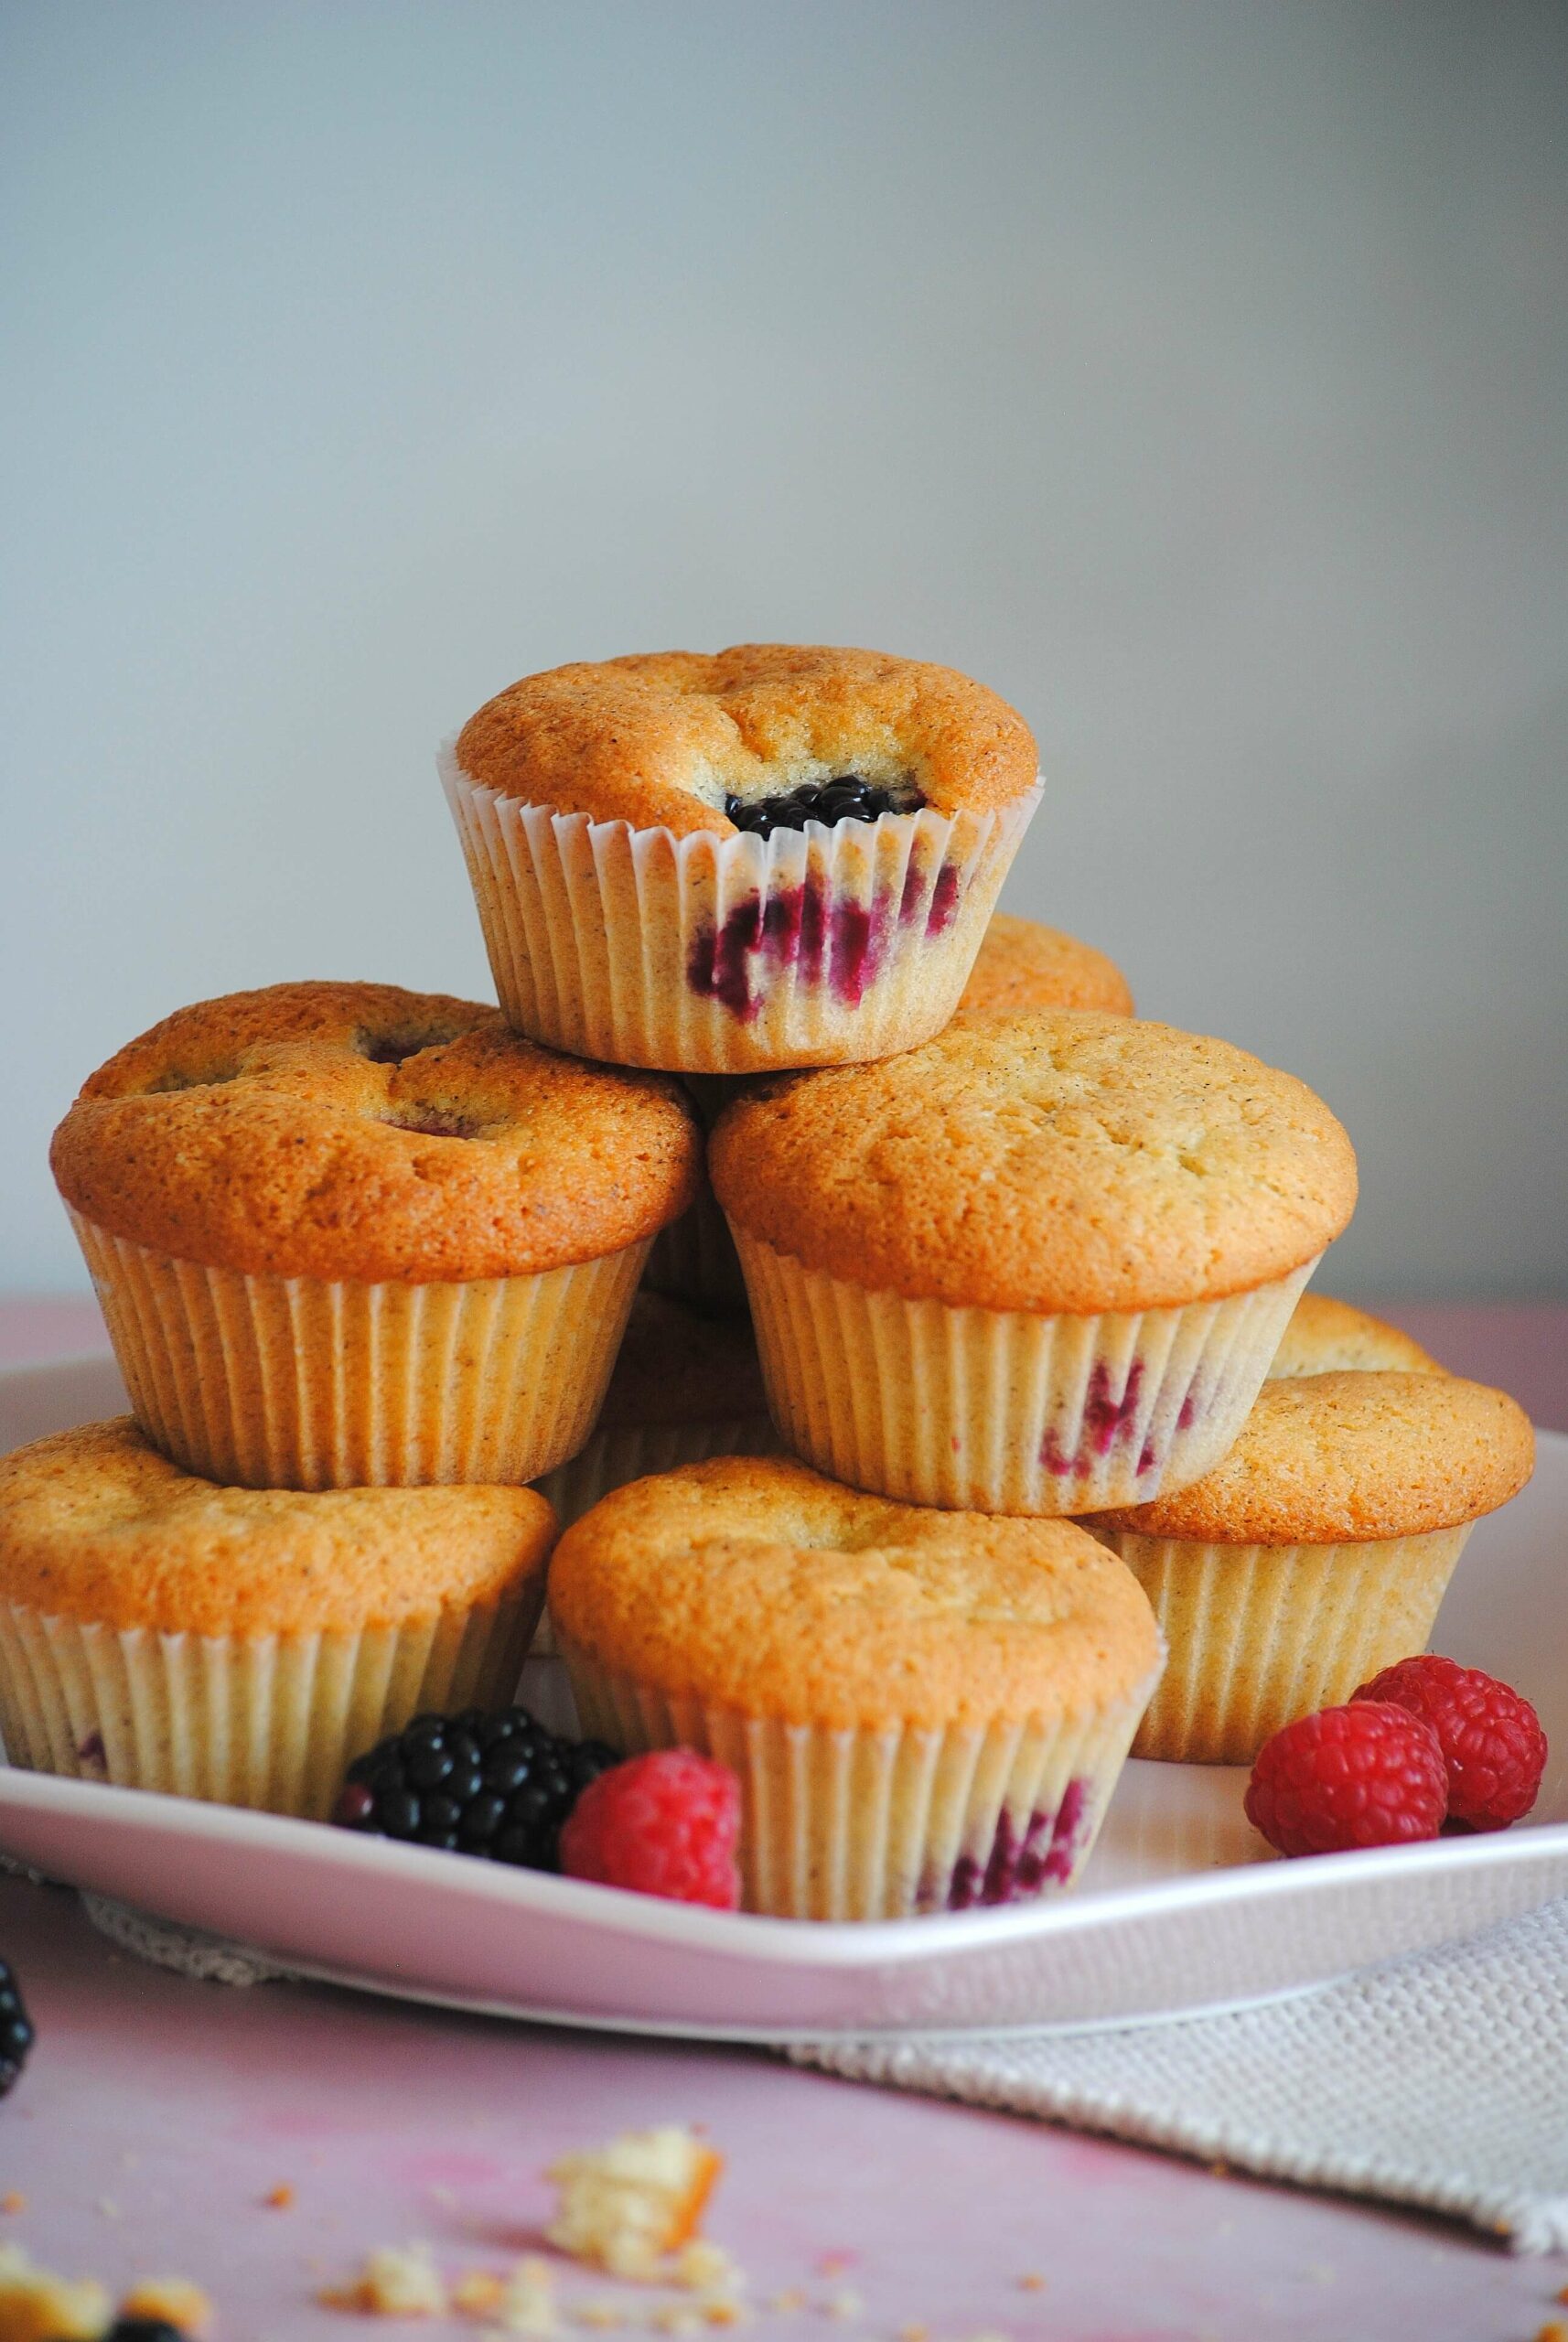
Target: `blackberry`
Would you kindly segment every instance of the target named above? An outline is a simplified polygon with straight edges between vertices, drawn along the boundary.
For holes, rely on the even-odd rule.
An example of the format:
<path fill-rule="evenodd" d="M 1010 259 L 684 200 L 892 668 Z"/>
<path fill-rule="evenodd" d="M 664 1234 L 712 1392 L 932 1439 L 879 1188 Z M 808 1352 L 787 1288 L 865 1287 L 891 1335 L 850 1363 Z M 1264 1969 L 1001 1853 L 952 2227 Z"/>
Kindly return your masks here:
<path fill-rule="evenodd" d="M 103 2342 L 188 2342 L 188 2338 L 180 2327 L 163 2318 L 133 2316 L 117 2318 L 103 2338 Z"/>
<path fill-rule="evenodd" d="M 351 1765 L 332 1816 L 338 1824 L 359 1831 L 539 1870 L 557 1870 L 559 1831 L 585 1787 L 620 1759 L 602 1743 L 567 1741 L 546 1731 L 524 1709 L 514 1707 L 497 1714 L 470 1710 L 452 1717 L 421 1714 L 401 1733 L 381 1742 Z"/>
<path fill-rule="evenodd" d="M 726 794 L 724 811 L 736 828 L 768 838 L 778 829 L 799 829 L 811 820 L 831 826 L 845 820 L 874 822 L 884 812 L 906 812 L 917 810 L 924 801 L 918 791 L 908 787 L 894 790 L 872 783 L 852 772 L 760 800 L 744 800 Z"/>
<path fill-rule="evenodd" d="M 16 1980 L 7 1963 L 0 1960 L 0 2099 L 6 2095 L 18 2079 L 34 2040 L 34 2029 L 27 2013 Z"/>

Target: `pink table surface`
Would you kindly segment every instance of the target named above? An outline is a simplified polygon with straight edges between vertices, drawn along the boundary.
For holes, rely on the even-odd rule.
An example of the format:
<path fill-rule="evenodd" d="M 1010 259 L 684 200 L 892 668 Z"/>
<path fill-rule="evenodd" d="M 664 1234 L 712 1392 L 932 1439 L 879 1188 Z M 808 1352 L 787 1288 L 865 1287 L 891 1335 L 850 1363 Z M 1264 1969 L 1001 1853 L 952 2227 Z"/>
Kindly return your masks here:
<path fill-rule="evenodd" d="M 315 2303 L 374 2245 L 428 2238 L 447 2268 L 492 2267 L 535 2245 L 552 2198 L 542 2170 L 555 2154 L 636 2124 L 703 2122 L 729 2163 L 708 2227 L 749 2272 L 755 2296 L 804 2286 L 808 2307 L 758 2316 L 757 2335 L 847 2334 L 882 2342 L 916 2322 L 937 2342 L 1002 2337 L 1026 2342 L 1529 2342 L 1552 2315 L 1568 2261 L 1518 2261 L 1446 2225 L 1258 2184 L 1026 2121 L 833 2081 L 752 2052 L 549 2031 L 298 1986 L 206 1986 L 148 1968 L 107 1945 L 64 1892 L 0 1878 L 0 1951 L 16 1964 L 38 2025 L 39 2043 L 21 2084 L 0 2109 L 0 2197 L 24 2196 L 0 2229 L 52 2265 L 122 2285 L 138 2272 L 192 2276 L 219 2304 L 218 2342 L 319 2342 L 384 2330 Z M 1450 1364 L 1509 1384 L 1546 1423 L 1568 1424 L 1568 1309 L 1389 1309 Z M 70 1301 L 0 1303 L 0 1361 L 20 1362 L 97 1347 L 89 1308 Z M 604 2300 L 617 2290 L 562 2265 L 564 2301 Z M 827 2304 L 848 2288 L 862 2306 L 841 2320 Z M 281 2185 L 295 2191 L 286 2209 L 263 2202 Z M 424 2323 L 431 2337 L 478 2328 Z"/>

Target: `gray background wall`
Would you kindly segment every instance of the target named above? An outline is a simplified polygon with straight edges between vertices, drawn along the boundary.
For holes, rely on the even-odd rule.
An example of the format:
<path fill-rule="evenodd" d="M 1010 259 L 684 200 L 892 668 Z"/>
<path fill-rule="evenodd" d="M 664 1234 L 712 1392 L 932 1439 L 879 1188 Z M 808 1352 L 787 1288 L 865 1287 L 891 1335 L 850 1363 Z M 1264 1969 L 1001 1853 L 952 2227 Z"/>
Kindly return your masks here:
<path fill-rule="evenodd" d="M 4 779 L 0 1283 L 42 1289 L 81 1276 L 43 1164 L 48 1130 L 91 1065 L 174 1004 L 238 986 L 311 972 L 489 992 L 465 880 L 431 769 L 433 742 L 515 674 L 567 659 L 766 636 L 860 642 L 950 661 L 997 685 L 1036 727 L 1052 788 L 1006 898 L 1113 951 L 1149 1013 L 1236 1038 L 1318 1085 L 1357 1139 L 1365 1200 L 1325 1280 L 1340 1290 L 1484 1295 L 1568 1287 L 1563 1032 L 1568 498 L 1568 8 L 1480 5 L 871 5 L 869 0 L 569 5 L 10 5 L 0 20 Z"/>

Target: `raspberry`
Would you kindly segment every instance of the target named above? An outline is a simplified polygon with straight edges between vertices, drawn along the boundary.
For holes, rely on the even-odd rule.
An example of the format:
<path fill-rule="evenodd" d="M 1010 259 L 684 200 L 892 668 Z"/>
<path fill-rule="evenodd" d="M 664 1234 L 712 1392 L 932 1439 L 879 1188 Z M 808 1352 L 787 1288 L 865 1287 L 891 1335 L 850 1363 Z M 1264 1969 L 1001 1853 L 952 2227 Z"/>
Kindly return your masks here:
<path fill-rule="evenodd" d="M 1396 1662 L 1352 1695 L 1354 1700 L 1392 1703 L 1422 1719 L 1436 1735 L 1447 1768 L 1449 1820 L 1477 1832 L 1501 1829 L 1527 1814 L 1537 1799 L 1548 1755 L 1547 1738 L 1530 1703 L 1496 1678 L 1433 1653 Z"/>
<path fill-rule="evenodd" d="M 1397 1704 L 1361 1701 L 1299 1719 L 1272 1735 L 1254 1764 L 1245 1799 L 1246 1816 L 1273 1847 L 1287 1855 L 1333 1852 L 1434 1838 L 1446 1810 L 1447 1782 L 1441 1747 L 1430 1727 Z"/>
<path fill-rule="evenodd" d="M 678 1748 L 639 1756 L 597 1777 L 583 1792 L 561 1832 L 561 1864 L 567 1875 L 662 1896 L 730 1910 L 738 1907 L 740 1887 L 735 1855 L 740 1820 L 740 1790 L 737 1778 L 726 1767 L 689 1749 Z"/>

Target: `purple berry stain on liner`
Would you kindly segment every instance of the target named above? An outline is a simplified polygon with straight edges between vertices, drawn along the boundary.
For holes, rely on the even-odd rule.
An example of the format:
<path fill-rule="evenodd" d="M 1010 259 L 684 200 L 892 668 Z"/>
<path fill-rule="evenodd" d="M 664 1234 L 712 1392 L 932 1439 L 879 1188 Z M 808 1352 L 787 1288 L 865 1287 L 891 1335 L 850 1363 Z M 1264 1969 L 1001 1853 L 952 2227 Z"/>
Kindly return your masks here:
<path fill-rule="evenodd" d="M 1102 1359 L 1097 1360 L 1090 1373 L 1078 1444 L 1070 1453 L 1063 1449 L 1056 1427 L 1047 1428 L 1039 1452 L 1042 1464 L 1055 1476 L 1063 1477 L 1090 1472 L 1095 1460 L 1106 1457 L 1118 1440 L 1130 1434 L 1136 1416 L 1144 1370 L 1143 1359 L 1134 1359 L 1121 1394 L 1112 1396 L 1110 1367 Z M 1141 1457 L 1138 1470 L 1147 1469 Z"/>
<path fill-rule="evenodd" d="M 956 915 L 961 895 L 960 873 L 954 865 L 945 863 L 938 872 L 933 888 L 927 923 L 927 935 L 935 936 L 946 931 Z"/>
<path fill-rule="evenodd" d="M 1189 1387 L 1177 1414 L 1176 1428 L 1178 1433 L 1190 1429 L 1202 1410 L 1196 1384 Z M 1161 1459 L 1152 1434 L 1141 1451 L 1136 1466 L 1136 1474 L 1141 1478 L 1152 1470 Z"/>
<path fill-rule="evenodd" d="M 1036 1896 L 1047 1883 L 1068 1884 L 1082 1838 L 1088 1799 L 1087 1783 L 1077 1778 L 1070 1779 L 1056 1813 L 1032 1811 L 1021 1837 L 1006 1810 L 1000 1816 L 991 1849 L 983 1864 L 975 1855 L 962 1854 L 954 1864 L 945 1896 L 946 1908 L 955 1910 L 1005 1904 Z"/>
<path fill-rule="evenodd" d="M 782 888 L 766 897 L 754 894 L 733 907 L 717 929 L 703 927 L 694 937 L 688 958 L 686 981 L 697 995 L 718 1000 L 743 1022 L 753 1022 L 763 1007 L 771 978 L 798 963 L 808 981 L 820 982 L 825 962 L 832 990 L 843 1006 L 857 1006 L 885 961 L 890 922 L 887 899 L 879 894 L 869 908 L 851 898 L 830 897 L 815 876 L 801 885 Z"/>

